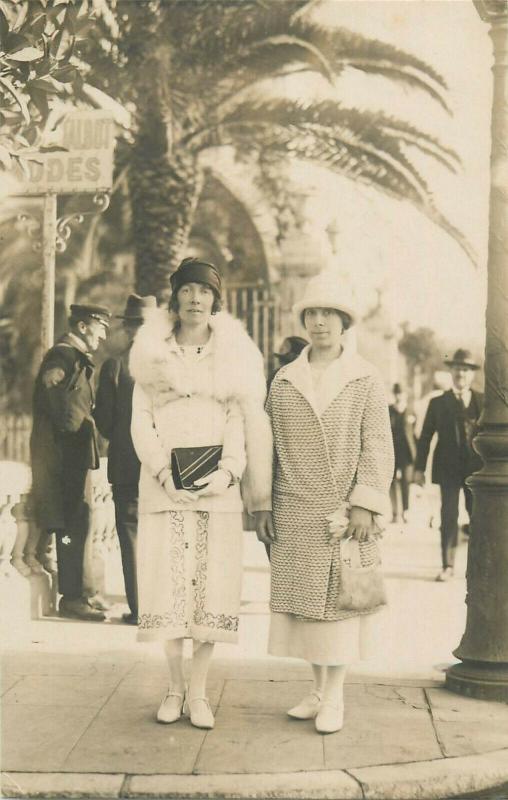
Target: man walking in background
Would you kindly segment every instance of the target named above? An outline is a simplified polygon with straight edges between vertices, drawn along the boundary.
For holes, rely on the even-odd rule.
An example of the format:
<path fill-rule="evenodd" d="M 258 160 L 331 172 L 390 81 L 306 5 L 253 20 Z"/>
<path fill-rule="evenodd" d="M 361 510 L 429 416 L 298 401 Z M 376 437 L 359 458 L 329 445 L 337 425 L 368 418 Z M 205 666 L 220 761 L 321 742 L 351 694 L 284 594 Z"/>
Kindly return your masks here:
<path fill-rule="evenodd" d="M 93 415 L 94 398 L 93 379 L 94 364 L 91 355 L 105 338 L 109 324 L 110 312 L 104 307 L 92 305 L 71 305 L 68 332 L 45 355 L 36 378 L 33 399 L 33 427 L 30 442 L 33 482 L 32 491 L 35 519 L 42 533 L 56 533 L 58 576 L 58 588 L 61 595 L 59 610 L 61 616 L 93 621 L 103 621 L 105 617 L 102 611 L 92 607 L 83 593 L 83 554 L 90 521 L 90 479 L 89 470 L 99 468 L 99 459 L 96 430 Z"/>
<path fill-rule="evenodd" d="M 389 407 L 389 411 L 395 455 L 395 468 L 394 477 L 390 489 L 390 495 L 392 507 L 392 522 L 397 523 L 402 520 L 405 524 L 408 520 L 407 515 L 409 507 L 409 491 L 412 478 L 413 464 L 416 454 L 416 442 L 414 433 L 415 417 L 409 410 L 407 404 L 407 395 L 399 383 L 395 383 L 392 390 L 394 401 Z"/>
<path fill-rule="evenodd" d="M 120 546 L 126 595 L 130 611 L 122 616 L 127 624 L 136 624 L 138 615 L 136 564 L 136 541 L 138 518 L 138 485 L 140 473 L 140 463 L 135 452 L 130 431 L 132 408 L 133 381 L 128 370 L 128 360 L 133 339 L 147 312 L 156 307 L 156 298 L 152 296 L 141 297 L 132 293 L 128 298 L 124 314 L 116 318 L 122 319 L 128 342 L 126 347 L 119 357 L 106 360 L 101 368 L 94 416 L 100 433 L 109 440 L 108 455 L 108 479 L 112 486 L 116 525 Z"/>
<path fill-rule="evenodd" d="M 442 570 L 437 577 L 440 582 L 452 578 L 458 537 L 459 492 L 464 491 L 466 508 L 470 517 L 472 510 L 472 495 L 465 483 L 466 478 L 482 466 L 482 461 L 472 448 L 472 441 L 477 431 L 478 421 L 483 408 L 483 394 L 471 389 L 475 372 L 480 367 L 473 361 L 470 351 L 458 348 L 452 359 L 445 361 L 451 372 L 453 388 L 430 400 L 418 444 L 414 480 L 422 487 L 425 481 L 424 475 L 432 437 L 437 433 L 437 442 L 432 463 L 432 482 L 440 485 L 441 499 L 441 534 Z"/>

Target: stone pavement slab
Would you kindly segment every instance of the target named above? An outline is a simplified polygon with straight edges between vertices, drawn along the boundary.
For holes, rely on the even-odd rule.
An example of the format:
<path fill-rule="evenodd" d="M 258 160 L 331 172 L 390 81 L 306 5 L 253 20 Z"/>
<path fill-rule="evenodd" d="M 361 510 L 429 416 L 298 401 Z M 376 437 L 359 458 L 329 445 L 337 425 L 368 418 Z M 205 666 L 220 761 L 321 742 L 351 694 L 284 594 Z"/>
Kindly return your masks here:
<path fill-rule="evenodd" d="M 316 770 L 325 768 L 322 738 L 316 734 L 312 722 L 300 724 L 279 713 L 269 714 L 250 708 L 246 709 L 224 708 L 221 705 L 216 716 L 215 730 L 207 735 L 200 752 L 194 771 L 208 774 L 219 773 L 298 772 L 304 770 Z"/>
<path fill-rule="evenodd" d="M 2 769 L 10 771 L 61 771 L 66 757 L 84 733 L 97 713 L 97 709 L 84 706 L 74 706 L 71 712 L 67 706 L 60 705 L 51 709 L 41 705 L 9 704 L 4 706 L 2 714 Z"/>
<path fill-rule="evenodd" d="M 19 773 L 7 774 L 3 773 L 2 778 L 2 796 L 7 797 L 42 797 L 61 798 L 65 797 L 114 798 L 119 797 L 125 780 L 125 775 L 92 774 L 38 773 Z"/>
<path fill-rule="evenodd" d="M 349 773 L 360 783 L 365 800 L 442 800 L 446 798 L 457 797 L 462 800 L 470 794 L 501 785 L 508 780 L 508 748 L 490 753 L 474 756 L 442 759 L 441 761 L 427 761 L 416 763 L 353 769 Z"/>
<path fill-rule="evenodd" d="M 330 769 L 345 769 L 377 764 L 390 764 L 441 758 L 442 754 L 435 732 L 423 689 L 404 687 L 391 687 L 376 685 L 345 686 L 345 725 L 341 732 L 324 737 L 325 759 L 326 767 Z"/>
<path fill-rule="evenodd" d="M 346 772 L 317 772 L 246 775 L 194 775 L 183 778 L 164 775 L 142 776 L 134 776 L 128 780 L 121 795 L 125 797 L 204 798 L 208 800 L 225 798 L 233 800 L 239 798 L 275 798 L 291 800 L 356 800 L 362 800 L 363 796 L 360 784 Z"/>
<path fill-rule="evenodd" d="M 157 724 L 155 717 L 158 706 L 167 687 L 156 682 L 138 682 L 130 680 L 123 683 L 106 704 L 67 758 L 63 766 L 64 771 L 89 772 L 165 773 L 183 774 L 192 772 L 206 733 L 193 727 L 185 718 L 172 725 Z M 221 687 L 215 687 L 215 696 L 220 695 Z"/>
<path fill-rule="evenodd" d="M 60 706 L 72 707 L 77 706 L 87 706 L 93 708 L 101 708 L 118 685 L 119 681 L 118 675 L 106 675 L 100 674 L 94 676 L 93 681 L 89 680 L 78 679 L 72 675 L 64 675 L 50 678 L 45 675 L 30 675 L 24 676 L 7 692 L 3 695 L 2 703 L 6 705 L 14 705 L 19 704 L 37 706 L 47 706 L 53 708 Z M 43 713 L 48 714 L 48 708 Z"/>
<path fill-rule="evenodd" d="M 459 756 L 475 754 L 506 747 L 508 740 L 508 704 L 478 700 L 470 698 L 458 696 L 444 689 L 428 689 L 427 694 L 430 704 L 436 732 L 445 756 Z"/>

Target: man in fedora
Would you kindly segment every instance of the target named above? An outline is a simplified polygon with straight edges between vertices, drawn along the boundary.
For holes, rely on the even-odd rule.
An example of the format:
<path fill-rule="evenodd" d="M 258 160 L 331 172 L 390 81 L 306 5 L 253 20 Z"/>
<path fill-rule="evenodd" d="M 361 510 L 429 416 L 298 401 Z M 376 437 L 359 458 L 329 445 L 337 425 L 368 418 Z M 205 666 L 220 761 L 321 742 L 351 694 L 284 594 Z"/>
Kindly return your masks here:
<path fill-rule="evenodd" d="M 127 339 L 127 346 L 118 357 L 106 360 L 101 368 L 94 415 L 100 434 L 109 440 L 108 455 L 108 480 L 112 485 L 117 533 L 119 540 L 127 601 L 130 609 L 122 618 L 128 624 L 136 624 L 138 615 L 136 565 L 136 541 L 138 518 L 138 485 L 140 473 L 140 463 L 135 452 L 130 432 L 132 409 L 133 380 L 128 370 L 128 360 L 134 336 L 150 310 L 157 307 L 155 296 L 142 297 L 132 293 L 127 300 L 124 314 L 116 317 L 122 320 Z"/>
<path fill-rule="evenodd" d="M 444 362 L 450 369 L 453 384 L 452 388 L 430 401 L 424 421 L 417 451 L 414 480 L 423 487 L 425 480 L 424 475 L 432 437 L 436 434 L 437 438 L 432 467 L 432 482 L 440 485 L 441 497 L 441 532 L 442 570 L 436 578 L 440 581 L 445 581 L 452 577 L 458 537 L 458 515 L 460 490 L 464 492 L 467 513 L 471 516 L 472 506 L 472 495 L 465 483 L 466 478 L 482 467 L 482 461 L 472 448 L 472 441 L 477 431 L 478 421 L 483 408 L 483 394 L 471 389 L 474 374 L 480 367 L 474 362 L 470 350 L 458 349 L 452 358 Z"/>
<path fill-rule="evenodd" d="M 30 442 L 32 470 L 32 496 L 35 518 L 42 535 L 56 534 L 59 591 L 62 596 L 59 605 L 60 616 L 92 621 L 104 621 L 104 613 L 90 604 L 83 592 L 83 557 L 90 516 L 90 479 L 89 470 L 98 468 L 99 462 L 96 430 L 93 416 L 94 396 L 93 379 L 94 365 L 92 354 L 106 336 L 109 325 L 110 311 L 102 306 L 75 304 L 70 306 L 69 331 L 45 355 L 35 381 L 33 400 L 33 427 Z"/>

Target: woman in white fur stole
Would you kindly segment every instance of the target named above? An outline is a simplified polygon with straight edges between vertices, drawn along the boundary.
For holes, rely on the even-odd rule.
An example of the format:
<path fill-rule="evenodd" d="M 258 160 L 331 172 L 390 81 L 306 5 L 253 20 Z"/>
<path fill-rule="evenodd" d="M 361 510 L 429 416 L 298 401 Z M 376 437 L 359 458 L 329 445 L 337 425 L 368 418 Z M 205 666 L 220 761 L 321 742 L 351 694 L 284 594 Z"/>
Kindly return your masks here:
<path fill-rule="evenodd" d="M 169 689 L 156 715 L 159 722 L 172 723 L 188 712 L 193 726 L 212 729 L 215 721 L 206 696 L 206 679 L 215 641 L 236 642 L 238 637 L 242 559 L 242 503 L 240 478 L 249 512 L 271 508 L 271 430 L 263 406 L 266 385 L 261 354 L 239 321 L 220 311 L 221 279 L 216 267 L 196 259 L 185 259 L 171 276 L 172 295 L 168 311 L 159 309 L 144 323 L 136 337 L 130 357 L 130 371 L 135 381 L 132 421 L 132 440 L 141 463 L 138 542 L 139 640 L 163 639 L 169 666 Z M 194 483 L 192 490 L 176 489 L 170 464 L 172 449 L 215 446 L 223 446 L 216 470 Z M 188 689 L 183 679 L 183 639 L 193 639 L 193 656 Z"/>

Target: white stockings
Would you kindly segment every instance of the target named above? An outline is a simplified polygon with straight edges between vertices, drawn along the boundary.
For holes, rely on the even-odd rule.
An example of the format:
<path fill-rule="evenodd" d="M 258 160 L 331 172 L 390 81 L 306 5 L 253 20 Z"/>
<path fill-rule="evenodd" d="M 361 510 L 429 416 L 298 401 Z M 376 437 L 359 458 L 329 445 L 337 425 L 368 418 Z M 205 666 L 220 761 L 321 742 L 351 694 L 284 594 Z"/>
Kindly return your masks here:
<path fill-rule="evenodd" d="M 324 666 L 311 664 L 315 683 L 315 691 L 321 694 L 323 702 L 329 703 L 335 706 L 340 707 L 343 703 L 343 689 L 346 672 L 346 668 L 344 665 Z"/>
<path fill-rule="evenodd" d="M 214 643 L 193 640 L 193 653 L 189 686 L 189 698 L 206 697 L 206 683 L 210 663 L 214 650 Z M 183 638 L 164 641 L 164 646 L 169 671 L 170 689 L 183 694 L 185 690 L 185 679 L 183 665 Z"/>

